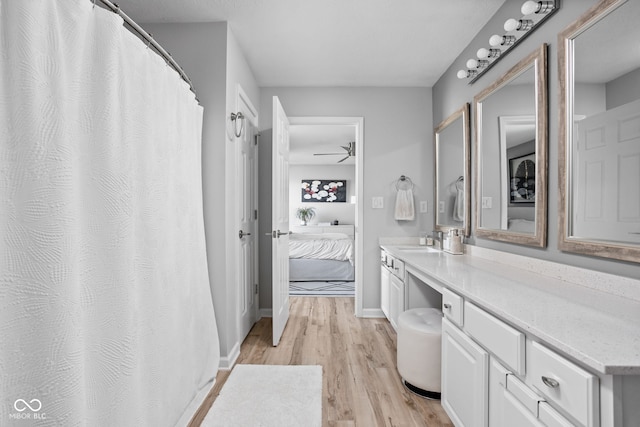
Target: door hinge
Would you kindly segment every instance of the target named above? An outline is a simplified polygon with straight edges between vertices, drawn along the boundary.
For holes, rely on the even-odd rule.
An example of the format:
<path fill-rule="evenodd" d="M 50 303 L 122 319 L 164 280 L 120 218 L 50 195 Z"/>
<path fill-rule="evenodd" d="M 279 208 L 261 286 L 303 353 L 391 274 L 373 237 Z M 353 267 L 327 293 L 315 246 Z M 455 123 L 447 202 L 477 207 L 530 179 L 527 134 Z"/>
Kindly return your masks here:
<path fill-rule="evenodd" d="M 254 211 L 254 220 L 257 220 L 258 218 L 258 211 L 256 208 Z"/>
<path fill-rule="evenodd" d="M 259 139 L 260 134 L 258 133 L 257 132 L 254 136 L 254 145 L 258 145 Z"/>
<path fill-rule="evenodd" d="M 257 282 L 255 285 L 255 294 L 258 294 L 259 292 L 259 288 Z"/>

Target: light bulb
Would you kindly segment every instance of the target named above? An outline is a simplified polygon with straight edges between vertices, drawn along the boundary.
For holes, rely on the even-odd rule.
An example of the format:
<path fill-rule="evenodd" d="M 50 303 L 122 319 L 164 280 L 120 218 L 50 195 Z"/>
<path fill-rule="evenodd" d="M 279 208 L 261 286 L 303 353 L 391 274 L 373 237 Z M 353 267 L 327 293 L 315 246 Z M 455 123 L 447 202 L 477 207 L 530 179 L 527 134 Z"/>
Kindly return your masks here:
<path fill-rule="evenodd" d="M 540 10 L 541 6 L 541 3 L 537 1 L 533 1 L 529 0 L 524 3 L 521 8 L 521 12 L 523 15 L 527 15 L 531 14 L 536 13 Z"/>
<path fill-rule="evenodd" d="M 484 59 L 491 58 L 496 58 L 501 55 L 501 50 L 492 48 L 493 49 L 491 49 L 482 48 L 477 51 L 477 57 L 482 60 Z"/>
<path fill-rule="evenodd" d="M 504 25 L 504 30 L 508 32 L 510 32 L 515 30 L 519 27 L 519 23 L 520 24 L 518 20 L 511 18 L 506 21 Z"/>
<path fill-rule="evenodd" d="M 526 31 L 530 30 L 533 26 L 533 20 L 525 19 L 515 20 L 517 19 L 510 19 L 505 22 L 504 27 L 505 31 L 510 32 L 515 30 L 522 31 Z"/>
<path fill-rule="evenodd" d="M 468 71 L 463 70 L 459 70 L 457 73 L 457 77 L 460 79 L 464 79 L 468 77 Z"/>
<path fill-rule="evenodd" d="M 466 64 L 467 68 L 473 69 L 478 67 L 478 62 L 474 59 L 469 59 Z"/>
<path fill-rule="evenodd" d="M 489 44 L 492 46 L 498 46 L 502 44 L 504 39 L 504 37 L 496 34 L 496 35 L 491 36 L 489 40 Z"/>

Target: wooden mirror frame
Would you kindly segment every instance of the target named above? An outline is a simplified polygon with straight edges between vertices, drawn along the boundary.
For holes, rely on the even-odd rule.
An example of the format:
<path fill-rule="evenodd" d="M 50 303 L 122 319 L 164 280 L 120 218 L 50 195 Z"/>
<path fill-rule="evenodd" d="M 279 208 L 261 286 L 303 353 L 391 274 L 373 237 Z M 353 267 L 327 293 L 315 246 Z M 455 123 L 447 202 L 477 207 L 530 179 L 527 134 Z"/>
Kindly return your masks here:
<path fill-rule="evenodd" d="M 434 130 L 434 159 L 435 169 L 434 220 L 434 229 L 440 231 L 447 231 L 453 228 L 464 229 L 464 236 L 469 236 L 471 229 L 471 181 L 470 128 L 470 104 L 466 103 L 438 125 Z M 463 171 L 465 199 L 464 202 L 464 219 L 462 227 L 456 227 L 438 224 L 438 203 L 440 199 L 439 191 L 440 185 L 438 177 L 439 168 L 438 163 L 439 134 L 461 117 L 462 121 L 463 129 Z"/>
<path fill-rule="evenodd" d="M 573 142 L 568 140 L 572 136 L 569 130 L 569 119 L 573 114 L 573 106 L 569 104 L 569 97 L 573 95 L 573 63 L 569 61 L 568 55 L 573 55 L 571 43 L 577 36 L 605 17 L 611 12 L 628 1 L 626 0 L 602 0 L 591 8 L 575 21 L 558 34 L 558 74 L 560 91 L 559 96 L 559 153 L 558 157 L 559 191 L 558 200 L 559 206 L 558 227 L 559 249 L 563 251 L 634 262 L 640 262 L 640 247 L 636 245 L 596 241 L 585 238 L 570 237 L 568 233 L 570 229 L 568 222 L 570 209 L 567 190 L 570 186 L 571 159 L 568 152 Z"/>
<path fill-rule="evenodd" d="M 476 217 L 476 229 L 475 233 L 477 237 L 518 244 L 540 247 L 545 247 L 547 243 L 547 193 L 548 171 L 548 99 L 547 76 L 547 44 L 543 43 L 540 47 L 521 60 L 502 76 L 474 97 L 475 117 L 474 129 L 475 133 L 476 173 L 475 213 Z M 535 207 L 535 230 L 533 234 L 511 232 L 506 230 L 487 229 L 481 227 L 482 193 L 482 168 L 481 149 L 483 141 L 480 132 L 481 115 L 479 106 L 484 100 L 531 67 L 534 67 L 536 97 L 535 101 L 536 109 L 536 184 Z"/>

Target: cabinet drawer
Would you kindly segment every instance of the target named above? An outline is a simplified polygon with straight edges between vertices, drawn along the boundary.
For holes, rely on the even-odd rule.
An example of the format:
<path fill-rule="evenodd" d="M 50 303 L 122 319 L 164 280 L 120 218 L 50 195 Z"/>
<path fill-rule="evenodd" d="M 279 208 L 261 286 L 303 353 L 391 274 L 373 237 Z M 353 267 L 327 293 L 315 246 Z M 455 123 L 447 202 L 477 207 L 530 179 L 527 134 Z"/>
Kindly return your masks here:
<path fill-rule="evenodd" d="M 548 427 L 573 427 L 573 424 L 560 414 L 554 409 L 546 402 L 540 402 L 539 407 L 539 413 L 538 418 Z"/>
<path fill-rule="evenodd" d="M 555 402 L 583 426 L 592 427 L 599 426 L 599 387 L 598 378 L 559 355 L 536 342 L 532 342 L 528 364 L 528 369 L 533 385 L 551 401 Z"/>
<path fill-rule="evenodd" d="M 464 313 L 465 311 L 465 330 L 477 340 L 478 342 L 503 361 L 507 366 L 520 375 L 524 375 L 525 371 L 525 335 L 517 330 L 472 304 L 465 301 Z"/>
<path fill-rule="evenodd" d="M 507 390 L 532 414 L 537 417 L 538 415 L 538 403 L 544 399 L 540 397 L 514 376 L 511 374 L 507 376 Z"/>
<path fill-rule="evenodd" d="M 463 326 L 463 298 L 451 291 L 446 288 L 442 288 L 442 309 L 445 316 L 454 323 L 459 326 Z"/>
<path fill-rule="evenodd" d="M 393 272 L 394 276 L 395 275 L 404 281 L 405 273 L 405 263 L 401 260 L 397 258 L 393 258 L 393 263 L 392 267 L 394 271 Z"/>

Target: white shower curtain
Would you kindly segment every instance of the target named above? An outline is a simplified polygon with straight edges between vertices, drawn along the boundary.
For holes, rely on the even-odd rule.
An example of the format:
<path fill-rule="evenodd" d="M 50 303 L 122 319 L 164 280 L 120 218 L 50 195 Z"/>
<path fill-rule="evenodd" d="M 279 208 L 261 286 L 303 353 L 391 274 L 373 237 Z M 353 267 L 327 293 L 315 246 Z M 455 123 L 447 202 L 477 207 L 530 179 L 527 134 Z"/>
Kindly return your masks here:
<path fill-rule="evenodd" d="M 207 270 L 203 222 L 200 148 L 202 109 L 178 74 L 123 26 L 122 18 L 85 0 L 0 0 L 0 425 L 129 426 L 169 426 L 188 421 L 198 394 L 210 386 L 219 365 L 219 345 Z"/>

